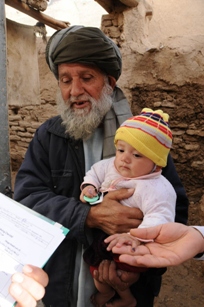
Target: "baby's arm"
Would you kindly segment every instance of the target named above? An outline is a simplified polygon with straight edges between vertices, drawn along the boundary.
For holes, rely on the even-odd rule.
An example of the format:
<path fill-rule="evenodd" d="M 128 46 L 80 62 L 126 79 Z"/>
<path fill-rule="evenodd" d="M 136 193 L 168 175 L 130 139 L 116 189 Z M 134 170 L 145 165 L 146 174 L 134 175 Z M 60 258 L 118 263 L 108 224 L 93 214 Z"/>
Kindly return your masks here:
<path fill-rule="evenodd" d="M 128 233 L 124 233 L 120 234 L 115 234 L 110 236 L 103 241 L 108 244 L 107 249 L 109 251 L 111 251 L 114 247 L 114 250 L 117 249 L 118 253 L 123 253 L 123 249 L 125 251 L 127 251 L 127 249 L 132 252 L 133 252 L 136 250 L 137 246 L 141 244 L 139 240 L 133 236 Z"/>
<path fill-rule="evenodd" d="M 97 191 L 95 187 L 92 185 L 85 185 L 83 189 L 83 184 L 82 186 L 82 190 L 80 196 L 80 200 L 85 203 L 86 203 L 86 199 L 85 201 L 84 196 L 89 197 L 87 198 L 92 198 L 96 196 L 97 195 Z"/>

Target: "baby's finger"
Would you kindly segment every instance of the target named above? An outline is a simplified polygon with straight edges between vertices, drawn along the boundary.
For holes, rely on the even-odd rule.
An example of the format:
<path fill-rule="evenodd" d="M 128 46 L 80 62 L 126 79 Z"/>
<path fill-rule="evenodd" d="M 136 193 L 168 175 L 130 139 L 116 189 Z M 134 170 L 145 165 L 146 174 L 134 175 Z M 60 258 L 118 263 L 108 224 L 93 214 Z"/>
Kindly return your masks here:
<path fill-rule="evenodd" d="M 118 234 L 114 234 L 109 236 L 105 239 L 104 240 L 105 243 L 110 243 L 113 239 L 117 238 Z"/>
<path fill-rule="evenodd" d="M 132 246 L 128 245 L 123 245 L 120 247 L 115 246 L 112 248 L 112 252 L 116 254 L 130 254 L 132 255 L 133 253 Z"/>
<path fill-rule="evenodd" d="M 107 251 L 113 250 L 111 249 L 117 244 L 118 240 L 119 239 L 115 239 L 111 241 L 107 247 Z"/>

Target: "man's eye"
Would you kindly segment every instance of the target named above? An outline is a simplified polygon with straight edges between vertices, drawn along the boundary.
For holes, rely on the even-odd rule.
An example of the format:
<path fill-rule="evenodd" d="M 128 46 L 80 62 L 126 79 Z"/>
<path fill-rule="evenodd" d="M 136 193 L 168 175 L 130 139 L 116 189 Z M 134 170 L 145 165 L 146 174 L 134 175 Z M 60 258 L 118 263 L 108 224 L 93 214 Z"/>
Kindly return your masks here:
<path fill-rule="evenodd" d="M 60 81 L 65 84 L 66 84 L 70 82 L 70 79 L 64 78 Z"/>
<path fill-rule="evenodd" d="M 90 76 L 88 77 L 84 77 L 82 78 L 84 82 L 88 82 L 93 78 Z"/>

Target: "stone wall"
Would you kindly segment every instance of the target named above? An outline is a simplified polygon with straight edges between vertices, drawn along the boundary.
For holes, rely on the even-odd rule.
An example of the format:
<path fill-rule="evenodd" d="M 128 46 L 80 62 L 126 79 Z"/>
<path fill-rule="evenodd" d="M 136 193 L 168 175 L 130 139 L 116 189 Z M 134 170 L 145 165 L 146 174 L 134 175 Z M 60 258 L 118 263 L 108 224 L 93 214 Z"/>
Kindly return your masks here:
<path fill-rule="evenodd" d="M 8 94 L 9 116 L 10 138 L 10 150 L 12 166 L 12 171 L 16 171 L 22 162 L 26 150 L 38 125 L 35 118 L 35 110 L 40 104 L 40 90 L 38 62 L 38 57 L 36 49 L 36 38 L 34 34 L 33 27 L 19 24 L 8 19 L 6 23 L 7 29 L 7 79 L 8 85 L 7 90 Z"/>

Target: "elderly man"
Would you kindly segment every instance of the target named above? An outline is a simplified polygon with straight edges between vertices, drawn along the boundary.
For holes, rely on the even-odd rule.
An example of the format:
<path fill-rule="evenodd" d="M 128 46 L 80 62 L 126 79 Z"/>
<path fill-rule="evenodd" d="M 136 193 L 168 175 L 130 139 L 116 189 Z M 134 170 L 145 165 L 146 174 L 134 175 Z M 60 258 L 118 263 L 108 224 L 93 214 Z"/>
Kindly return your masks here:
<path fill-rule="evenodd" d="M 16 177 L 15 192 L 14 197 L 23 204 L 62 224 L 71 230 L 66 238 L 45 266 L 45 270 L 48 274 L 50 279 L 43 302 L 46 306 L 58 307 L 73 306 L 84 307 L 91 306 L 90 297 L 94 290 L 90 274 L 81 257 L 83 247 L 90 244 L 94 228 L 99 228 L 109 234 L 113 234 L 117 232 L 127 232 L 140 224 L 143 215 L 137 208 L 128 208 L 120 205 L 119 200 L 130 197 L 132 190 L 124 190 L 112 192 L 107 194 L 100 206 L 91 206 L 83 204 L 79 200 L 81 182 L 85 173 L 94 162 L 113 156 L 115 152 L 113 139 L 115 131 L 124 120 L 131 116 L 129 105 L 121 90 L 115 85 L 121 73 L 121 58 L 119 50 L 115 44 L 98 29 L 91 27 L 74 26 L 57 32 L 50 38 L 46 50 L 46 57 L 48 65 L 58 81 L 59 86 L 58 103 L 61 114 L 47 121 L 40 126 L 30 144 L 23 163 Z M 104 261 L 94 275 L 100 280 L 105 280 L 114 288 L 130 287 L 136 298 L 138 307 L 152 307 L 154 298 L 159 292 L 163 270 L 156 270 L 152 269 L 142 274 L 138 282 L 134 283 L 134 275 L 131 281 L 126 278 L 125 274 L 116 271 L 114 263 Z M 173 185 L 177 194 L 177 221 L 183 223 L 187 222 L 188 201 L 170 156 L 169 155 L 167 167 L 163 169 L 163 174 Z M 110 304 L 117 307 L 117 300 Z"/>

